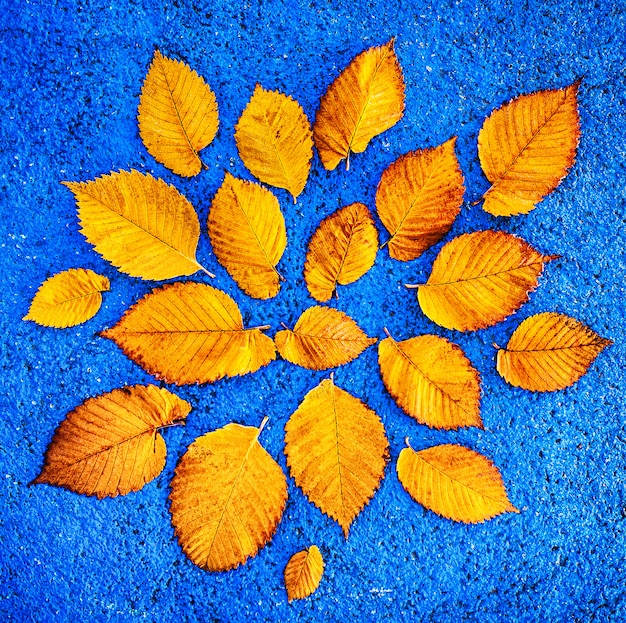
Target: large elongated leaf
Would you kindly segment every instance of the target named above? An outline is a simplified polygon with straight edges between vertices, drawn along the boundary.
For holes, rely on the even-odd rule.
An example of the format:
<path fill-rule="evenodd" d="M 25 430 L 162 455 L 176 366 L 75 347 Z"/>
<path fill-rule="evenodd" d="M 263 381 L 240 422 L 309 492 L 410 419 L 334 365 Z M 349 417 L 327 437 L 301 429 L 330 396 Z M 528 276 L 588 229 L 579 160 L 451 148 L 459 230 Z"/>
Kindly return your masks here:
<path fill-rule="evenodd" d="M 62 182 L 76 195 L 81 231 L 98 252 L 121 271 L 134 277 L 152 280 L 162 280 L 180 276 L 190 275 L 200 270 L 207 272 L 195 259 L 200 230 L 198 218 L 192 205 L 173 187 L 160 180 L 133 170 L 109 174 L 88 182 Z"/>
<path fill-rule="evenodd" d="M 309 392 L 285 426 L 285 451 L 290 472 L 296 483 L 310 500 L 323 512 L 338 522 L 347 538 L 350 526 L 363 507 L 373 496 L 384 474 L 384 468 L 388 458 L 388 444 L 382 423 L 378 415 L 359 400 L 335 385 L 331 377 Z"/>
<path fill-rule="evenodd" d="M 199 75 L 184 63 L 166 57 L 156 50 L 152 62 L 142 88 L 138 113 L 139 132 L 146 148 L 155 159 L 178 175 L 190 177 L 199 173 L 203 165 L 198 152 L 209 144 L 216 135 L 218 127 L 218 111 L 215 96 L 209 87 Z"/>
<path fill-rule="evenodd" d="M 366 206 L 360 203 L 353 203 L 338 210 L 322 221 L 310 240 L 304 271 L 304 278 L 311 296 L 321 302 L 328 301 L 336 290 L 338 284 L 344 285 L 355 282 L 373 266 L 377 254 L 378 235 L 370 213 Z"/>
<path fill-rule="evenodd" d="M 557 187 L 573 164 L 580 135 L 580 127 L 577 106 L 577 93 L 580 82 L 562 89 L 541 91 L 516 98 L 491 114 L 485 121 L 478 137 L 478 151 L 481 165 L 486 176 L 492 184 L 484 196 L 484 209 L 491 214 L 505 216 L 528 212 Z"/>
<path fill-rule="evenodd" d="M 235 302 L 225 293 L 205 284 L 186 282 L 170 284 L 154 290 L 129 309 L 115 326 L 105 331 L 101 335 L 114 341 L 130 359 L 158 378 L 170 383 L 181 384 L 211 382 L 227 376 L 235 376 L 253 372 L 275 359 L 275 349 L 273 341 L 262 333 L 259 328 L 244 329 L 241 314 Z"/>
<path fill-rule="evenodd" d="M 324 567 L 322 556 L 319 549 L 316 545 L 312 545 L 306 550 L 300 551 L 296 553 L 291 557 L 286 566 L 284 572 L 284 580 L 289 602 L 295 599 L 302 599 L 312 594 L 318 587 L 323 573 Z"/>
<path fill-rule="evenodd" d="M 224 181 L 214 198 L 209 212 L 208 229 L 214 251 L 217 258 L 245 293 L 253 297 L 263 299 L 275 296 L 279 291 L 281 276 L 276 267 L 286 247 L 286 231 L 284 219 L 276 197 L 268 190 L 257 184 L 236 178 L 226 172 Z"/>
<path fill-rule="evenodd" d="M 497 350 L 497 370 L 506 381 L 513 385 L 532 391 L 556 391 L 572 385 L 585 374 L 591 364 L 602 350 L 613 342 L 603 338 L 582 323 L 566 315 L 550 312 L 546 312 L 532 316 L 523 321 L 513 333 L 506 348 Z"/>
<path fill-rule="evenodd" d="M 235 568 L 252 556 L 271 539 L 283 514 L 287 497 L 287 483 L 282 469 L 257 441 L 263 426 L 256 428 L 232 423 L 196 439 L 180 460 L 171 484 L 170 510 L 175 531 L 183 551 L 197 565 L 211 571 L 222 571 Z"/>
<path fill-rule="evenodd" d="M 149 385 L 120 388 L 87 400 L 68 414 L 58 427 L 46 453 L 45 465 L 33 484 L 43 483 L 60 486 L 85 495 L 94 495 L 100 498 L 127 494 L 131 491 L 137 491 L 160 474 L 165 464 L 166 447 L 158 429 L 184 419 L 191 409 L 189 404 L 163 388 Z"/>
<path fill-rule="evenodd" d="M 401 69 L 391 40 L 385 45 L 368 49 L 357 56 L 330 86 L 321 100 L 313 128 L 314 141 L 323 165 L 327 170 L 334 170 L 342 159 L 346 159 L 348 168 L 350 153 L 360 153 L 364 151 L 372 138 L 390 128 L 402 118 L 404 107 L 405 87 Z"/>

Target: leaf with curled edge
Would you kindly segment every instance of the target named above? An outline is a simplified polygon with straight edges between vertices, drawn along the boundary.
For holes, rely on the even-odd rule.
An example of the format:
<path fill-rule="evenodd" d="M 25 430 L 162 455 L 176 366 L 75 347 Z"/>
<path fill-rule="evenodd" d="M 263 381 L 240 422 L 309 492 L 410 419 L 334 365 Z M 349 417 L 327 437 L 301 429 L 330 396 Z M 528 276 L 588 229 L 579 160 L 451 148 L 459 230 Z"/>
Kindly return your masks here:
<path fill-rule="evenodd" d="M 290 558 L 284 570 L 284 581 L 288 596 L 289 603 L 295 599 L 302 599 L 307 597 L 317 590 L 323 574 L 324 566 L 323 558 L 319 549 L 316 545 L 311 545 L 308 549 L 297 552 Z"/>

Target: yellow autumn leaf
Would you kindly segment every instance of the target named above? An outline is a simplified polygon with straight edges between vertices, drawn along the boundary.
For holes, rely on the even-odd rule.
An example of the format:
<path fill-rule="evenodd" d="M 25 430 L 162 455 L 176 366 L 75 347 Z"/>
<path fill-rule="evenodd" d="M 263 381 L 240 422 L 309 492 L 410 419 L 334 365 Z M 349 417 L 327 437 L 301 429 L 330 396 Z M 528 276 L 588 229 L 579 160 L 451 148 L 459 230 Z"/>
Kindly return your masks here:
<path fill-rule="evenodd" d="M 339 366 L 354 360 L 369 346 L 375 343 L 378 339 L 368 337 L 360 328 L 354 320 L 341 311 L 321 306 L 313 306 L 303 312 L 293 330 L 287 329 L 277 332 L 274 339 L 278 351 L 283 358 L 293 363 L 312 370 L 323 370 Z"/>
<path fill-rule="evenodd" d="M 287 497 L 287 482 L 282 469 L 260 444 L 258 438 L 266 420 L 258 428 L 232 423 L 198 438 L 190 446 L 179 462 L 171 483 L 170 510 L 176 535 L 184 552 L 196 565 L 211 571 L 225 571 L 243 564 L 271 539 L 283 514 Z"/>
<path fill-rule="evenodd" d="M 140 135 L 148 151 L 157 161 L 181 176 L 189 177 L 198 174 L 202 167 L 207 168 L 201 160 L 198 153 L 212 141 L 218 130 L 218 111 L 215 96 L 210 88 L 200 76 L 186 64 L 166 57 L 156 50 L 141 91 L 138 113 L 138 122 Z"/>
<path fill-rule="evenodd" d="M 31 303 L 28 313 L 24 316 L 22 320 L 30 320 L 47 327 L 64 328 L 80 324 L 92 318 L 100 308 L 102 301 L 101 293 L 110 289 L 110 282 L 107 278 L 87 269 L 80 268 L 67 270 L 52 276 L 41 285 Z"/>
<path fill-rule="evenodd" d="M 580 136 L 580 124 L 577 106 L 577 93 L 580 81 L 563 89 L 547 90 L 518 97 L 495 111 L 485 121 L 478 137 L 478 153 L 482 168 L 491 186 L 484 195 L 484 210 L 499 217 L 531 212 L 541 200 L 555 189 L 573 165 Z"/>
<path fill-rule="evenodd" d="M 209 213 L 208 222 L 208 230 L 214 252 L 218 260 L 246 294 L 255 298 L 266 299 L 275 296 L 278 292 L 282 278 L 276 267 L 286 247 L 286 231 L 285 222 L 277 199 L 271 192 L 258 184 L 236 178 L 227 172 L 224 181 L 214 197 Z"/>
<path fill-rule="evenodd" d="M 383 426 L 377 414 L 355 397 L 335 385 L 331 376 L 309 392 L 285 425 L 285 452 L 291 475 L 310 501 L 340 525 L 346 538 L 353 521 L 373 496 L 380 483 L 388 457 L 388 444 Z"/>
<path fill-rule="evenodd" d="M 328 301 L 336 291 L 337 284 L 346 285 L 354 282 L 364 275 L 374 264 L 377 252 L 378 238 L 375 226 L 368 208 L 363 203 L 353 203 L 338 210 L 323 220 L 311 238 L 308 249 L 304 271 L 304 278 L 311 296 L 322 303 Z"/>
<path fill-rule="evenodd" d="M 401 68 L 394 50 L 393 39 L 385 45 L 368 49 L 357 56 L 330 86 L 321 100 L 313 128 L 314 141 L 323 165 L 328 170 L 333 170 L 344 158 L 348 169 L 350 153 L 360 153 L 365 150 L 371 139 L 393 126 L 402 118 L 405 104 L 405 87 Z"/>
<path fill-rule="evenodd" d="M 419 423 L 438 428 L 455 429 L 465 426 L 483 427 L 480 412 L 480 376 L 459 347 L 444 338 L 433 335 L 424 335 L 397 342 L 387 333 L 388 337 L 379 343 L 379 363 L 384 384 L 399 406 L 409 415 L 415 418 Z"/>
<path fill-rule="evenodd" d="M 241 314 L 235 302 L 225 293 L 205 284 L 192 282 L 176 282 L 154 290 L 129 309 L 115 326 L 102 332 L 102 336 L 115 342 L 128 357 L 158 379 L 174 384 L 207 383 L 226 377 L 238 376 L 253 372 L 266 365 L 275 358 L 274 342 L 261 332 L 260 328 L 244 329 Z"/>
<path fill-rule="evenodd" d="M 585 374 L 591 364 L 603 349 L 612 344 L 611 340 L 603 338 L 579 321 L 566 315 L 550 312 L 545 312 L 530 317 L 523 321 L 513 333 L 506 348 L 497 350 L 497 370 L 508 383 L 531 391 L 545 392 L 563 389 L 573 384 Z"/>
<path fill-rule="evenodd" d="M 284 580 L 289 602 L 295 599 L 302 599 L 312 594 L 318 587 L 322 577 L 324 568 L 323 559 L 319 549 L 316 545 L 312 545 L 307 550 L 303 550 L 296 553 L 291 557 L 286 566 L 284 572 Z"/>
<path fill-rule="evenodd" d="M 438 147 L 410 152 L 400 157 L 383 172 L 376 192 L 376 204 L 378 215 L 391 237 L 384 244 L 388 245 L 390 256 L 401 261 L 416 259 L 427 249 L 442 239 L 449 230 L 460 211 L 464 193 L 464 181 L 454 149 L 456 136 Z"/>
<path fill-rule="evenodd" d="M 66 488 L 80 494 L 94 495 L 99 498 L 123 495 L 138 490 L 159 475 L 165 466 L 166 446 L 159 429 L 185 419 L 191 408 L 188 403 L 166 390 L 152 385 L 142 386 L 138 385 L 114 390 L 108 393 L 89 399 L 68 414 L 58 427 L 47 450 L 44 467 L 32 484 L 44 483 Z"/>
<path fill-rule="evenodd" d="M 499 231 L 485 230 L 462 235 L 444 245 L 434 262 L 430 276 L 426 284 L 407 287 L 417 287 L 419 304 L 424 314 L 437 324 L 446 328 L 462 331 L 472 331 L 496 324 L 515 312 L 528 298 L 528 293 L 536 288 L 545 263 L 559 257 L 542 255 L 523 240 L 511 234 Z"/>
<path fill-rule="evenodd" d="M 266 90 L 257 85 L 250 101 L 241 116 L 235 128 L 235 138 L 239 154 L 246 168 L 262 182 L 287 190 L 293 197 L 294 203 L 304 188 L 309 174 L 313 152 L 312 131 L 308 120 L 301 106 L 292 98 L 279 92 Z"/>
<path fill-rule="evenodd" d="M 62 182 L 72 191 L 76 198 L 81 229 L 86 238 L 104 258 L 126 274 L 148 280 L 160 280 L 189 275 L 201 270 L 213 277 L 195 258 L 200 231 L 197 215 L 192 205 L 177 190 L 160 179 L 131 170 L 110 173 L 88 182 Z"/>
<path fill-rule="evenodd" d="M 500 473 L 493 463 L 481 454 L 459 445 L 447 444 L 428 448 L 417 452 L 410 447 L 401 450 L 397 463 L 397 471 L 398 477 L 404 488 L 414 500 L 435 513 L 452 520 L 465 523 L 480 523 L 506 512 L 519 512 L 509 501 Z"/>

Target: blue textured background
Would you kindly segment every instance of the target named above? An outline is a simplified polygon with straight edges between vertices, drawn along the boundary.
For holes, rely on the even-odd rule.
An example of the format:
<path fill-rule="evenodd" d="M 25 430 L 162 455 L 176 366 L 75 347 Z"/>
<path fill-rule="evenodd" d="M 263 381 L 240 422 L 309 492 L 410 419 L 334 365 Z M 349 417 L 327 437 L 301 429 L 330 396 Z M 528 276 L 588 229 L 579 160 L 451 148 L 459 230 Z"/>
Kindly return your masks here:
<path fill-rule="evenodd" d="M 460 0 L 445 7 L 425 1 L 210 2 L 185 0 L 130 2 L 0 1 L 0 246 L 1 415 L 0 426 L 0 619 L 14 621 L 311 621 L 319 619 L 353 621 L 620 621 L 626 619 L 624 371 L 625 178 L 626 8 L 623 2 L 523 2 Z M 465 207 L 448 237 L 491 226 L 520 235 L 541 251 L 563 256 L 548 266 L 527 306 L 498 326 L 469 335 L 440 329 L 422 315 L 414 295 L 401 284 L 424 281 L 441 243 L 418 260 L 403 264 L 380 252 L 374 268 L 356 284 L 341 288 L 336 306 L 353 316 L 369 334 L 382 338 L 384 325 L 399 339 L 431 331 L 459 343 L 482 375 L 484 431 L 438 432 L 417 424 L 397 407 L 380 383 L 375 346 L 336 372 L 336 382 L 377 410 L 386 426 L 392 458 L 379 492 L 356 520 L 346 542 L 338 526 L 307 501 L 290 478 L 287 510 L 273 540 L 253 559 L 233 572 L 213 574 L 197 569 L 183 554 L 173 534 L 167 503 L 168 487 L 177 459 L 197 436 L 231 421 L 257 425 L 265 414 L 271 418 L 260 440 L 284 468 L 283 425 L 306 393 L 326 377 L 278 360 L 254 375 L 175 390 L 194 405 L 186 426 L 164 431 L 169 453 L 164 473 L 138 493 L 100 501 L 48 486 L 26 486 L 39 472 L 47 445 L 64 414 L 87 398 L 124 385 L 154 380 L 96 332 L 117 322 L 125 309 L 155 285 L 122 275 L 97 255 L 78 231 L 74 199 L 60 180 L 86 181 L 115 169 L 147 170 L 177 186 L 197 208 L 203 229 L 198 259 L 218 276 L 212 283 L 236 298 L 248 324 L 292 324 L 312 302 L 302 282 L 306 244 L 321 219 L 346 203 L 360 200 L 373 209 L 376 185 L 384 168 L 405 151 L 439 144 L 457 134 L 457 149 L 467 186 Z M 406 80 L 405 118 L 352 159 L 350 171 L 325 172 L 316 155 L 308 184 L 296 207 L 284 191 L 277 191 L 286 218 L 289 242 L 279 268 L 288 279 L 275 299 L 261 303 L 243 295 L 212 255 L 206 235 L 206 212 L 226 170 L 250 179 L 234 148 L 233 129 L 256 84 L 295 96 L 311 120 L 328 85 L 358 52 L 393 37 Z M 529 216 L 495 219 L 471 204 L 488 187 L 477 160 L 476 135 L 489 112 L 518 94 L 564 86 L 583 76 L 579 97 L 582 137 L 575 166 L 560 187 Z M 195 68 L 215 90 L 221 115 L 218 137 L 202 154 L 210 169 L 191 180 L 180 179 L 155 162 L 140 142 L 136 119 L 139 92 L 155 47 Z M 500 468 L 512 502 L 523 511 L 470 527 L 442 519 L 413 502 L 398 483 L 394 465 L 407 435 L 415 449 L 443 442 L 459 442 L 487 454 Z M 523 317 L 552 309 L 572 315 L 614 341 L 579 382 L 565 391 L 540 396 L 510 387 L 495 372 L 493 341 L 503 345 Z M 88 267 L 109 277 L 112 286 L 97 317 L 79 327 L 59 331 L 20 321 L 41 281 L 70 267 Z M 315 596 L 288 606 L 281 575 L 290 554 L 312 543 L 319 545 L 326 562 L 326 573 Z"/>

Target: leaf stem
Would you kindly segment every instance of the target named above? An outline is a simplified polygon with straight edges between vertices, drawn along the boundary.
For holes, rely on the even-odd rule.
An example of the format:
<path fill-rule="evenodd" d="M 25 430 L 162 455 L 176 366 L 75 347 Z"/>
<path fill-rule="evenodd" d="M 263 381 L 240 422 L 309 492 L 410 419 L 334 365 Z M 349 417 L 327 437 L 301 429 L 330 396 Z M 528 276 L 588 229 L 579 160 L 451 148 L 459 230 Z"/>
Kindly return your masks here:
<path fill-rule="evenodd" d="M 387 246 L 389 242 L 390 242 L 392 238 L 390 238 L 384 242 L 379 246 L 379 250 L 381 250 L 386 246 Z"/>
<path fill-rule="evenodd" d="M 185 424 L 185 420 L 183 419 L 179 419 L 172 422 L 158 427 L 157 430 L 162 430 L 166 428 L 184 425 Z"/>
<path fill-rule="evenodd" d="M 284 323 L 282 322 L 280 323 L 283 328 L 290 331 L 291 329 Z"/>
<path fill-rule="evenodd" d="M 405 437 L 405 443 L 408 448 L 412 450 L 413 450 L 412 445 L 411 447 L 409 440 L 409 436 Z"/>
<path fill-rule="evenodd" d="M 387 337 L 392 339 L 393 341 L 393 338 L 390 333 L 388 329 L 385 327 L 383 327 L 383 330 Z"/>
<path fill-rule="evenodd" d="M 260 435 L 266 424 L 269 420 L 269 416 L 265 416 L 262 421 L 260 425 L 258 430 L 257 437 Z"/>
<path fill-rule="evenodd" d="M 208 276 L 211 278 L 215 278 L 216 276 L 216 275 L 207 270 L 205 267 L 200 264 L 198 264 L 199 268 Z"/>
<path fill-rule="evenodd" d="M 350 152 L 349 149 L 346 158 L 346 171 L 349 171 L 350 169 Z"/>
<path fill-rule="evenodd" d="M 248 330 L 261 330 L 259 331 L 267 330 L 271 329 L 271 325 L 259 325 L 261 326 L 252 327 Z"/>
<path fill-rule="evenodd" d="M 425 284 L 404 284 L 404 286 L 408 289 L 417 289 Z"/>

